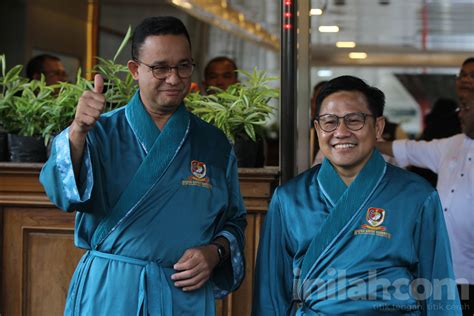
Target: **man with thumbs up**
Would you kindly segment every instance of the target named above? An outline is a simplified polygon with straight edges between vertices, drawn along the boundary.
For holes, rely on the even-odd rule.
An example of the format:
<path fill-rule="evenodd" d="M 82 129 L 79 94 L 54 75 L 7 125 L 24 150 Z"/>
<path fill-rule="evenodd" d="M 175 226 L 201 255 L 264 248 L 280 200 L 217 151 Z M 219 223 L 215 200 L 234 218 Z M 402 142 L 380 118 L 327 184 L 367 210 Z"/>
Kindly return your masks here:
<path fill-rule="evenodd" d="M 239 188 L 236 159 L 231 146 L 223 133 L 186 111 L 183 100 L 189 90 L 194 67 L 189 36 L 181 21 L 172 17 L 152 17 L 144 20 L 136 27 L 132 40 L 132 59 L 128 61 L 128 67 L 140 89 L 125 107 L 104 114 L 103 78 L 99 75 L 95 76 L 93 90 L 84 92 L 78 103 L 74 122 L 55 139 L 50 158 L 41 172 L 40 179 L 53 203 L 65 211 L 76 211 L 75 245 L 87 250 L 78 266 L 71 282 L 65 309 L 65 315 L 215 315 L 214 297 L 221 297 L 236 289 L 242 281 L 244 270 L 243 247 L 244 243 L 245 211 Z"/>

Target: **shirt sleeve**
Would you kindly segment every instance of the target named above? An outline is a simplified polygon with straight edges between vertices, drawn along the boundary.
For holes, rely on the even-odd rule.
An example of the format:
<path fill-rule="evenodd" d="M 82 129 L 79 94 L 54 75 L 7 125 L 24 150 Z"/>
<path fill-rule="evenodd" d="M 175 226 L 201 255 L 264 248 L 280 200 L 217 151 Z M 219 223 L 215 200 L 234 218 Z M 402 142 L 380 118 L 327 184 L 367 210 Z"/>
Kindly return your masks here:
<path fill-rule="evenodd" d="M 280 315 L 291 315 L 293 296 L 293 283 L 292 258 L 287 250 L 285 228 L 285 224 L 282 218 L 277 188 L 270 204 L 269 210 L 264 223 L 259 245 L 255 274 L 252 316 Z"/>
<path fill-rule="evenodd" d="M 223 264 L 215 268 L 211 280 L 214 285 L 214 293 L 217 298 L 222 298 L 239 287 L 245 275 L 245 264 L 244 251 L 245 239 L 244 232 L 247 224 L 246 217 L 246 212 L 243 200 L 241 195 L 238 175 L 237 160 L 232 149 L 227 168 L 227 182 L 229 197 L 228 208 L 224 217 L 224 222 L 221 229 L 217 232 L 213 239 L 220 237 L 224 237 L 229 241 L 230 249 L 230 258 Z"/>
<path fill-rule="evenodd" d="M 416 279 L 417 285 L 415 293 L 422 310 L 422 315 L 461 315 L 461 308 L 454 275 L 448 235 L 445 224 L 440 201 L 437 192 L 433 191 L 424 204 L 417 221 L 414 236 L 417 261 L 418 261 Z"/>
<path fill-rule="evenodd" d="M 55 137 L 54 140 L 50 157 L 43 167 L 40 174 L 40 180 L 48 196 L 53 203 L 61 209 L 68 211 L 74 211 L 77 204 L 82 203 L 90 199 L 93 186 L 93 177 L 91 160 L 89 148 L 86 143 L 84 151 L 82 164 L 79 179 L 75 179 L 70 150 L 69 137 L 69 127 Z"/>
<path fill-rule="evenodd" d="M 392 146 L 395 160 L 398 166 L 403 167 L 410 165 L 423 168 L 427 168 L 436 173 L 438 173 L 443 150 L 446 150 L 446 139 L 441 140 L 434 140 L 429 142 L 425 141 L 403 140 L 395 140 Z"/>

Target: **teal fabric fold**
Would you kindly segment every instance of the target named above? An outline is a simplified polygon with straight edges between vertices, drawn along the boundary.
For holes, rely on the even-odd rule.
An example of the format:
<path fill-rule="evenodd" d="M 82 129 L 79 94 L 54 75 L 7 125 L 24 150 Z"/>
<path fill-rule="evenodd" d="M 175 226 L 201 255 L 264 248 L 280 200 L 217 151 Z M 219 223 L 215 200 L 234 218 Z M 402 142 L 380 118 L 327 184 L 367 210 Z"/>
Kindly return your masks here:
<path fill-rule="evenodd" d="M 128 215 L 129 215 L 138 204 L 161 178 L 183 144 L 189 130 L 190 118 L 183 104 L 176 110 L 165 125 L 161 133 L 152 120 L 146 111 L 137 91 L 136 95 L 132 99 L 126 108 L 126 113 L 129 124 L 136 135 L 145 147 L 149 150 L 145 158 L 115 205 L 104 219 L 99 224 L 92 238 L 92 249 L 97 249 L 106 236 Z M 150 124 L 155 125 L 151 129 Z"/>
<path fill-rule="evenodd" d="M 168 303 L 172 301 L 171 290 L 166 279 L 166 276 L 162 268 L 157 263 L 152 261 L 150 262 L 134 258 L 96 251 L 89 251 L 91 258 L 98 257 L 127 263 L 135 265 L 142 266 L 143 270 L 140 277 L 140 281 L 139 306 L 136 307 L 138 312 L 142 311 L 143 315 L 172 316 L 172 306 Z"/>
<path fill-rule="evenodd" d="M 160 129 L 156 125 L 151 118 L 141 101 L 139 92 L 138 90 L 130 101 L 125 110 L 127 119 L 131 123 L 131 127 L 139 141 L 145 147 L 145 151 L 148 153 L 158 137 L 161 133 Z"/>
<path fill-rule="evenodd" d="M 321 256 L 327 251 L 340 235 L 345 234 L 352 221 L 361 210 L 363 206 L 373 193 L 383 177 L 386 170 L 386 164 L 380 153 L 376 150 L 374 150 L 369 160 L 349 187 L 346 186 L 328 159 L 324 159 L 317 180 L 325 196 L 333 207 L 324 224 L 319 229 L 309 246 L 303 261 L 301 271 L 301 276 L 303 280 L 301 288 L 304 288 L 304 284 L 313 269 L 319 261 Z"/>

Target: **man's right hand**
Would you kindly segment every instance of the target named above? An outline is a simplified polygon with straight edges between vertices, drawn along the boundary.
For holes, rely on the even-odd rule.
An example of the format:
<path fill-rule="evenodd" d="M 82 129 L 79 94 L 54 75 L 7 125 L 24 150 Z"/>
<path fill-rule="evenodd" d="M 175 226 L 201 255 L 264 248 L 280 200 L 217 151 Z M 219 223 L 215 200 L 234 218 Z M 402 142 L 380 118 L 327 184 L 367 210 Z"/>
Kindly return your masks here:
<path fill-rule="evenodd" d="M 103 77 L 97 73 L 94 78 L 94 88 L 90 91 L 84 91 L 77 105 L 75 117 L 71 125 L 70 137 L 74 134 L 77 136 L 85 136 L 92 129 L 102 113 L 105 106 L 105 98 L 102 93 L 104 85 Z"/>
<path fill-rule="evenodd" d="M 94 78 L 94 87 L 92 91 L 84 91 L 77 105 L 75 117 L 70 127 L 69 134 L 70 153 L 77 184 L 78 182 L 80 169 L 82 164 L 82 160 L 87 134 L 94 126 L 104 109 L 105 105 L 105 98 L 102 93 L 104 84 L 103 77 L 97 73 Z"/>

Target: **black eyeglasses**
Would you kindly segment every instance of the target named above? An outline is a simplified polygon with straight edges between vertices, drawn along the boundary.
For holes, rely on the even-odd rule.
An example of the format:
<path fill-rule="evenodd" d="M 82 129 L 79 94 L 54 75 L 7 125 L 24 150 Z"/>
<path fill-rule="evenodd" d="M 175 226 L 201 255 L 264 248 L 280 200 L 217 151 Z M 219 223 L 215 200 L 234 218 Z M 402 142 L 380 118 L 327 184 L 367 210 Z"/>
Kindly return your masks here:
<path fill-rule="evenodd" d="M 176 66 L 163 66 L 159 65 L 155 66 L 149 65 L 137 59 L 135 61 L 146 66 L 151 70 L 154 77 L 159 80 L 166 79 L 171 73 L 173 69 L 176 69 L 177 75 L 181 78 L 186 79 L 184 78 L 188 78 L 192 75 L 195 65 L 196 64 L 189 62 L 185 62 L 180 64 Z"/>
<path fill-rule="evenodd" d="M 353 131 L 357 131 L 363 128 L 365 124 L 367 116 L 373 116 L 373 115 L 360 112 L 355 112 L 353 113 L 349 113 L 341 117 L 333 114 L 326 114 L 317 116 L 315 120 L 317 121 L 319 126 L 323 131 L 327 132 L 331 132 L 335 131 L 338 127 L 340 123 L 340 119 L 343 119 L 345 124 L 347 128 Z"/>
<path fill-rule="evenodd" d="M 467 73 L 465 72 L 460 72 L 456 77 L 457 80 L 462 80 L 460 79 L 466 78 L 472 80 L 474 80 L 474 72 Z"/>
<path fill-rule="evenodd" d="M 456 112 L 460 112 L 462 111 L 466 112 L 470 110 L 471 106 L 469 105 L 459 105 L 455 110 Z"/>

